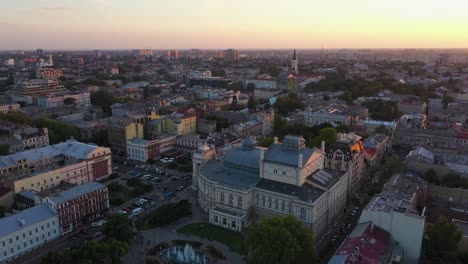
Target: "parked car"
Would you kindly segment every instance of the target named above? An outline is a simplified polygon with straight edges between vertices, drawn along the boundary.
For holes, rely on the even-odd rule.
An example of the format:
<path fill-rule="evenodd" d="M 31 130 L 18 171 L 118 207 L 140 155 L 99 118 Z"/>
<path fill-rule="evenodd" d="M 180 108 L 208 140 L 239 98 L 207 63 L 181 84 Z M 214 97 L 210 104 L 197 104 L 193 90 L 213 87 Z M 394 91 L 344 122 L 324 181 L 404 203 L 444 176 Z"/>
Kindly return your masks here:
<path fill-rule="evenodd" d="M 118 211 L 117 214 L 127 214 L 127 211 L 123 209 L 122 209 Z"/>
<path fill-rule="evenodd" d="M 132 215 L 136 216 L 142 213 L 143 212 L 143 208 L 139 207 L 132 210 Z"/>

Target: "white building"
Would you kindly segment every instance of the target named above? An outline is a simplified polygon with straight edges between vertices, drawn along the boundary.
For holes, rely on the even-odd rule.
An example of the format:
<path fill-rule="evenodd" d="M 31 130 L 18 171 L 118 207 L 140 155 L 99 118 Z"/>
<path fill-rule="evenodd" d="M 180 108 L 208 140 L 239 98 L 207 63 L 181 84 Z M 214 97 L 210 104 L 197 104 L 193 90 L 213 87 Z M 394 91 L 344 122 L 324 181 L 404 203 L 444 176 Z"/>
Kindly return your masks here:
<path fill-rule="evenodd" d="M 255 89 L 268 89 L 277 90 L 278 88 L 277 80 L 275 79 L 249 79 L 245 81 L 245 87 L 248 87 L 249 84 L 253 84 L 255 87 Z"/>
<path fill-rule="evenodd" d="M 372 199 L 363 210 L 358 222 L 359 223 L 371 222 L 390 233 L 392 240 L 397 242 L 399 246 L 403 249 L 403 257 L 404 263 L 418 263 L 420 257 L 425 225 L 425 217 L 423 213 L 425 210 L 425 203 L 427 192 L 427 183 L 416 176 L 411 174 L 394 174 L 385 185 L 383 191 Z"/>
<path fill-rule="evenodd" d="M 73 104 L 81 106 L 81 105 L 85 106 L 90 104 L 90 93 L 88 92 L 83 92 L 83 93 L 61 94 L 56 94 L 39 97 L 37 99 L 37 105 L 47 108 L 59 107 L 65 105 L 65 103 L 66 99 L 70 99 L 74 102 Z"/>
<path fill-rule="evenodd" d="M 57 214 L 47 205 L 43 204 L 19 212 L 19 213 L 5 217 L 0 219 L 0 263 L 6 263 L 25 254 L 46 243 L 59 237 L 60 233 L 59 220 Z"/>
<path fill-rule="evenodd" d="M 249 138 L 244 140 L 241 147 L 234 147 L 227 149 L 224 157 L 216 159 L 209 159 L 214 156 L 214 151 L 205 145 L 193 154 L 193 188 L 198 190 L 198 198 L 200 205 L 209 215 L 210 222 L 217 225 L 237 231 L 241 230 L 250 224 L 268 217 L 280 215 L 294 215 L 314 232 L 317 244 L 330 234 L 330 229 L 342 213 L 346 205 L 348 176 L 347 172 L 324 169 L 324 154 L 322 150 L 306 148 L 305 141 L 302 137 L 289 135 L 285 137 L 282 143 L 275 142 L 269 149 L 255 147 L 255 142 Z"/>
<path fill-rule="evenodd" d="M 17 103 L 13 104 L 4 104 L 0 105 L 0 112 L 3 113 L 14 112 L 19 111 L 21 107 L 20 104 L 16 104 Z"/>
<path fill-rule="evenodd" d="M 15 60 L 11 58 L 6 60 L 5 59 L 4 64 L 6 66 L 14 66 Z"/>

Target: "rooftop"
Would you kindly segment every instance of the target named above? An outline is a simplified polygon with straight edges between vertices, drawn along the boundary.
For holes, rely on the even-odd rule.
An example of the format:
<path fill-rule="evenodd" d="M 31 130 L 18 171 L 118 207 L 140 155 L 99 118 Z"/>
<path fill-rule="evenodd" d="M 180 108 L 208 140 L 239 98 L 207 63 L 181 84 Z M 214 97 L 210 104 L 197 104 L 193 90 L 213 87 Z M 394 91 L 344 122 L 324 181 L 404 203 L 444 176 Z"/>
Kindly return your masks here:
<path fill-rule="evenodd" d="M 302 163 L 304 166 L 314 154 L 321 154 L 321 151 L 317 149 L 305 148 L 305 141 L 302 137 L 293 135 L 289 135 L 284 138 L 283 143 L 278 143 L 271 145 L 265 153 L 264 158 L 265 161 L 277 163 L 297 167 L 299 163 L 299 158 L 302 157 Z"/>
<path fill-rule="evenodd" d="M 3 237 L 7 235 L 32 225 L 38 223 L 55 216 L 56 214 L 48 205 L 44 204 L 23 210 L 17 213 L 0 219 L 0 237 Z"/>
<path fill-rule="evenodd" d="M 383 263 L 387 260 L 385 254 L 391 242 L 389 233 L 369 222 L 368 222 L 357 225 L 347 238 L 337 250 L 334 255 L 328 263 L 330 264 L 349 263 L 360 263 L 364 264 L 369 263 Z"/>
<path fill-rule="evenodd" d="M 257 184 L 256 186 L 258 189 L 262 189 L 274 192 L 282 193 L 282 194 L 295 197 L 300 200 L 307 202 L 313 202 L 325 192 L 318 188 L 316 188 L 309 184 L 305 183 L 301 186 L 298 186 L 271 180 L 262 178 Z"/>
<path fill-rule="evenodd" d="M 17 153 L 6 156 L 0 157 L 0 168 L 4 168 L 9 167 L 16 166 L 20 160 L 34 161 L 39 160 L 46 158 L 60 155 L 64 155 L 74 157 L 78 159 L 87 159 L 89 154 L 98 148 L 98 146 L 79 142 L 75 140 L 68 140 L 64 142 L 37 149 L 32 149 Z"/>
<path fill-rule="evenodd" d="M 347 172 L 337 170 L 327 169 L 322 169 L 314 172 L 314 173 L 307 177 L 307 179 L 314 183 L 327 189 L 329 189 Z"/>
<path fill-rule="evenodd" d="M 106 186 L 100 183 L 96 182 L 89 182 L 84 184 L 73 187 L 65 191 L 60 192 L 55 194 L 51 196 L 49 196 L 50 200 L 57 204 L 63 203 L 84 195 L 88 193 L 96 191 L 101 189 L 106 188 Z"/>

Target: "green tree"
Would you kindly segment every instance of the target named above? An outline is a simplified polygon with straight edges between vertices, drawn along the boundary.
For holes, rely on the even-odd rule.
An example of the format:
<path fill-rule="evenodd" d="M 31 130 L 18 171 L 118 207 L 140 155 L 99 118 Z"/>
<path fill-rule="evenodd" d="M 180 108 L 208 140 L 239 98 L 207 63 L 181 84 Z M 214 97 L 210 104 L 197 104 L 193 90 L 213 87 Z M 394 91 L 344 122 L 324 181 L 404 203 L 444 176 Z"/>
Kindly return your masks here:
<path fill-rule="evenodd" d="M 92 93 L 90 99 L 92 104 L 97 106 L 106 107 L 110 107 L 110 106 L 118 101 L 112 94 L 107 91 L 103 90 L 99 90 L 98 92 Z"/>
<path fill-rule="evenodd" d="M 10 153 L 10 146 L 6 144 L 0 144 L 0 156 L 9 155 Z"/>
<path fill-rule="evenodd" d="M 375 128 L 375 133 L 380 134 L 385 134 L 387 135 L 389 133 L 385 126 L 384 125 L 380 125 Z"/>
<path fill-rule="evenodd" d="M 280 131 L 285 128 L 287 124 L 286 120 L 284 120 L 280 114 L 275 114 L 274 119 L 274 131 L 275 135 Z"/>
<path fill-rule="evenodd" d="M 254 83 L 248 83 L 246 87 L 247 92 L 254 92 L 254 91 L 256 87 Z"/>
<path fill-rule="evenodd" d="M 0 206 L 0 218 L 5 216 L 6 210 L 8 209 L 4 208 L 6 207 Z"/>
<path fill-rule="evenodd" d="M 107 238 L 113 239 L 129 243 L 133 235 L 132 233 L 131 226 L 130 222 L 126 216 L 122 215 L 113 215 L 109 220 L 105 227 L 103 231 Z"/>
<path fill-rule="evenodd" d="M 19 112 L 11 112 L 7 113 L 0 113 L 0 120 L 2 120 L 18 124 L 25 124 L 30 126 L 34 126 L 34 122 L 28 116 L 23 113 Z"/>
<path fill-rule="evenodd" d="M 262 147 L 268 147 L 273 144 L 274 140 L 274 138 L 272 137 L 264 137 L 259 143 L 258 145 Z"/>
<path fill-rule="evenodd" d="M 72 105 L 76 103 L 76 99 L 71 97 L 67 98 L 64 99 L 64 104 L 67 105 Z"/>
<path fill-rule="evenodd" d="M 282 264 L 295 263 L 316 263 L 314 241 L 313 235 L 311 230 L 304 226 L 304 224 L 293 216 L 275 217 L 267 219 L 260 223 L 252 225 L 248 231 L 248 239 L 251 246 L 250 251 L 247 257 L 247 263 L 251 264 L 284 263 Z"/>
<path fill-rule="evenodd" d="M 78 139 L 80 134 L 79 135 L 79 130 L 77 127 L 64 122 L 59 121 L 46 118 L 41 118 L 39 121 L 39 126 L 42 127 L 47 127 L 49 132 L 49 137 L 51 145 L 52 144 L 56 144 L 60 142 L 64 142 L 72 137 L 76 139 Z"/>
<path fill-rule="evenodd" d="M 324 128 L 320 130 L 320 132 L 319 136 L 320 142 L 323 141 L 325 141 L 325 146 L 328 148 L 336 142 L 337 138 L 337 132 L 335 128 L 329 127 L 328 128 Z M 317 146 L 315 147 L 320 147 L 320 144 Z"/>
<path fill-rule="evenodd" d="M 455 102 L 455 100 L 452 96 L 446 95 L 444 95 L 442 100 L 443 108 L 446 109 L 447 109 L 449 103 Z"/>
<path fill-rule="evenodd" d="M 457 258 L 458 244 L 460 242 L 462 235 L 462 231 L 453 223 L 442 216 L 438 218 L 436 223 L 428 227 L 427 236 L 429 238 L 424 241 L 425 249 L 426 256 L 432 258 L 440 263 L 455 263 Z"/>
<path fill-rule="evenodd" d="M 404 168 L 404 166 L 403 162 L 400 157 L 399 157 L 396 155 L 392 155 L 392 156 L 386 159 L 383 167 L 385 175 L 388 177 L 396 173 L 397 173 L 401 172 Z"/>
<path fill-rule="evenodd" d="M 257 104 L 254 96 L 252 95 L 250 95 L 248 101 L 248 109 L 251 111 L 255 111 L 257 106 Z"/>

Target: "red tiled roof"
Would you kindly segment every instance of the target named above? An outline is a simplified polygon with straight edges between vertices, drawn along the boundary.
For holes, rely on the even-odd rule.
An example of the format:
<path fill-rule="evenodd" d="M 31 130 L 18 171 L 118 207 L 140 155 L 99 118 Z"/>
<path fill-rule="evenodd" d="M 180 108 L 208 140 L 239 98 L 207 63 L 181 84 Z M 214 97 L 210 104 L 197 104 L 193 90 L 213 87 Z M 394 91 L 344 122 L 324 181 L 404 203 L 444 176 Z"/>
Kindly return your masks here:
<path fill-rule="evenodd" d="M 372 224 L 368 224 L 368 226 L 364 232 L 360 235 L 355 236 L 347 238 L 336 252 L 334 256 L 346 256 L 344 263 L 355 263 L 368 264 L 379 263 L 379 259 L 385 252 L 390 242 L 390 234 L 384 230 L 376 226 L 372 228 Z M 352 255 L 355 254 L 356 256 Z"/>

